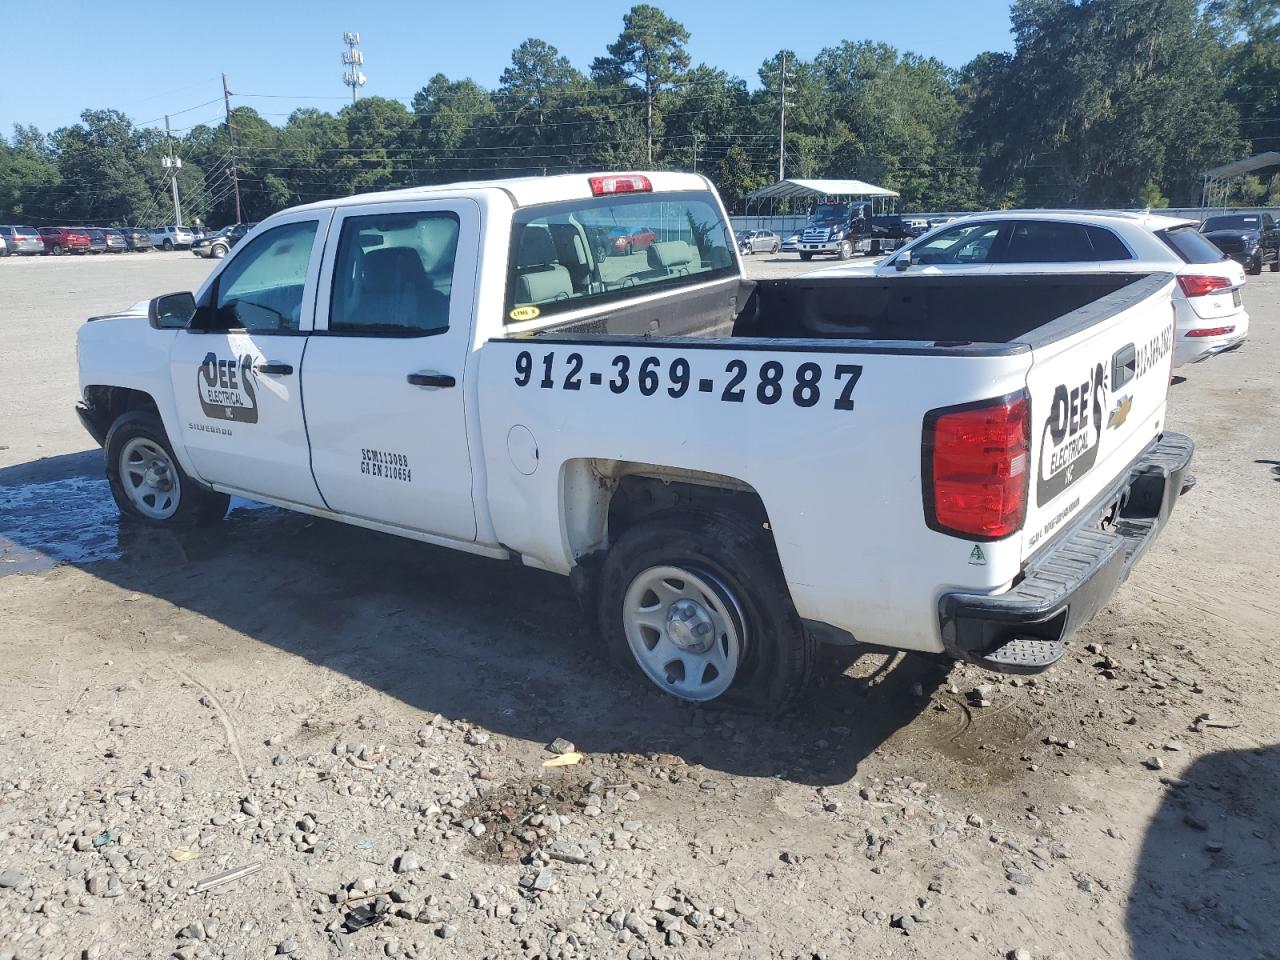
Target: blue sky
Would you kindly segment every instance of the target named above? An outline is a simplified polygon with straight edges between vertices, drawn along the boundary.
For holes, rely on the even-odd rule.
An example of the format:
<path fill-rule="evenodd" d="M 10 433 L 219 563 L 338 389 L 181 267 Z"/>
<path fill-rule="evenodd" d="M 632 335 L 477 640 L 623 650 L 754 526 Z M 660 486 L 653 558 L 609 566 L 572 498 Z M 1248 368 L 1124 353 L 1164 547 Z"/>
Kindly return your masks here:
<path fill-rule="evenodd" d="M 337 110 L 349 93 L 341 82 L 342 32 L 360 31 L 368 81 L 363 94 L 408 98 L 436 72 L 493 87 L 518 43 L 531 36 L 553 43 L 583 71 L 618 34 L 629 0 L 478 0 L 444 3 L 432 0 L 353 3 L 334 0 L 225 0 L 161 4 L 107 3 L 100 0 L 71 0 L 60 4 L 2 0 L 4 32 L 10 53 L 34 71 L 26 80 L 15 78 L 12 66 L 0 88 L 0 132 L 8 134 L 14 122 L 33 123 L 46 131 L 74 122 L 86 107 L 118 107 L 142 124 L 172 113 L 175 129 L 220 118 L 220 72 L 226 71 L 233 94 L 273 94 L 276 98 L 243 98 L 232 101 L 253 106 L 278 124 L 298 105 Z M 692 59 L 725 69 L 756 85 L 756 70 L 764 59 L 786 46 L 806 58 L 843 39 L 881 41 L 959 66 L 981 51 L 1010 49 L 1008 0 L 914 0 L 908 3 L 861 0 L 819 4 L 755 0 L 656 3 L 690 30 Z"/>

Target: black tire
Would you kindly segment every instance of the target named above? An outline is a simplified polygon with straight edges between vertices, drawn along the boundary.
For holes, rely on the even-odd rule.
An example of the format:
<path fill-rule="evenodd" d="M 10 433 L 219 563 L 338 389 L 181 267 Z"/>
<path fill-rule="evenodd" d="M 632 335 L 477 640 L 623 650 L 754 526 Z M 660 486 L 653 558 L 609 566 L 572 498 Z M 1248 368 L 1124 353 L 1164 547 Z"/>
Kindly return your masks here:
<path fill-rule="evenodd" d="M 853 247 L 849 240 L 845 240 L 840 243 L 837 254 L 838 261 L 848 261 L 853 255 Z"/>
<path fill-rule="evenodd" d="M 777 254 L 780 249 L 780 244 L 775 243 L 770 250 L 770 254 Z"/>
<path fill-rule="evenodd" d="M 159 416 L 154 411 L 136 410 L 124 414 L 115 421 L 108 432 L 104 446 L 105 468 L 113 497 L 123 516 L 133 521 L 153 526 L 188 526 L 215 522 L 225 516 L 229 503 L 229 496 L 200 487 L 182 469 L 174 454 Z M 169 518 L 159 519 L 148 516 L 140 511 L 124 489 L 121 473 L 121 456 L 128 441 L 140 437 L 148 439 L 161 446 L 167 452 L 179 482 L 179 502 L 176 510 Z"/>
<path fill-rule="evenodd" d="M 227 247 L 221 244 L 215 244 L 210 249 L 210 257 L 216 259 L 220 259 L 226 256 L 228 249 Z"/>
<path fill-rule="evenodd" d="M 1247 273 L 1251 275 L 1260 275 L 1262 272 L 1262 260 L 1261 255 L 1257 255 L 1247 269 Z"/>
<path fill-rule="evenodd" d="M 171 239 L 166 238 L 162 243 L 162 247 L 166 252 L 170 252 L 174 249 L 174 245 Z"/>
<path fill-rule="evenodd" d="M 1275 272 L 1280 272 L 1280 256 L 1278 256 L 1276 260 L 1272 261 L 1269 266 L 1269 270 L 1274 273 Z"/>
<path fill-rule="evenodd" d="M 817 654 L 817 643 L 805 630 L 791 600 L 772 540 L 760 524 L 731 511 L 697 512 L 676 511 L 643 521 L 625 532 L 608 552 L 601 569 L 597 594 L 597 625 L 612 659 L 651 689 L 659 688 L 639 666 L 629 644 L 623 622 L 623 604 L 628 588 L 637 577 L 654 566 L 670 565 L 713 578 L 733 597 L 741 614 L 742 651 L 732 684 L 717 698 L 702 702 L 768 713 L 778 713 L 794 703 L 810 681 Z"/>
<path fill-rule="evenodd" d="M 54 243 L 50 250 L 51 254 L 56 257 L 58 256 L 62 256 L 64 252 L 63 248 L 60 244 Z"/>
<path fill-rule="evenodd" d="M 811 260 L 814 254 L 807 252 L 800 252 L 799 256 L 801 260 L 806 262 Z"/>

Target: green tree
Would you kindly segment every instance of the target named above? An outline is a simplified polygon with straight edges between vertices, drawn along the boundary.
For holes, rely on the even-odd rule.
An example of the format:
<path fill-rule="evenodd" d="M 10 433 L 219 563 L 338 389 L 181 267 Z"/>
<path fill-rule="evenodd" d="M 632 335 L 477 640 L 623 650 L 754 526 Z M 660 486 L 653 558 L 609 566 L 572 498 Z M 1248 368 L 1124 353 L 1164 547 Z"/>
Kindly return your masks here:
<path fill-rule="evenodd" d="M 11 144 L 0 135 L 0 219 L 7 223 L 34 223 L 38 225 L 56 218 L 56 213 L 46 205 L 46 198 L 57 189 L 59 178 L 58 167 L 43 135 L 35 127 L 16 125 Z"/>
<path fill-rule="evenodd" d="M 690 35 L 683 26 L 651 4 L 637 4 L 623 16 L 623 30 L 616 41 L 607 47 L 608 55 L 594 59 L 591 68 L 592 76 L 602 84 L 618 86 L 638 81 L 643 93 L 645 105 L 646 160 L 651 167 L 654 159 L 654 107 L 659 91 L 679 81 L 691 62 L 685 47 Z"/>
<path fill-rule="evenodd" d="M 983 168 L 986 185 L 998 194 L 1022 184 L 1029 202 L 1077 205 L 1126 205 L 1135 202 L 1148 179 L 1166 185 L 1179 202 L 1198 199 L 1200 171 L 1237 153 L 1240 147 L 1236 114 L 1228 102 L 1213 25 L 1194 0 L 1015 0 L 1011 12 L 1016 51 L 1009 57 L 984 57 L 965 71 L 974 94 L 966 119 L 968 143 L 980 143 L 987 131 L 996 131 Z"/>

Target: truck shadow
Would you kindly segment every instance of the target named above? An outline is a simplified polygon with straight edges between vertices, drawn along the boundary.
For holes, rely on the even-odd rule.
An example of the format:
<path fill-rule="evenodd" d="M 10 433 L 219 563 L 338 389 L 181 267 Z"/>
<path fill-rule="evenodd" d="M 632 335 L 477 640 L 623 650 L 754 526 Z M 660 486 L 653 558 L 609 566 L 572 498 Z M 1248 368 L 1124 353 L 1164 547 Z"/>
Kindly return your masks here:
<path fill-rule="evenodd" d="M 424 712 L 480 724 L 490 730 L 541 744 L 563 736 L 587 752 L 667 753 L 725 772 L 820 785 L 848 782 L 866 757 L 921 714 L 946 673 L 929 659 L 866 653 L 825 670 L 799 713 L 776 720 L 680 704 L 625 676 L 599 653 L 565 578 L 277 509 L 237 502 L 222 523 L 189 530 L 160 530 L 121 521 L 101 472 L 101 454 L 96 450 L 0 469 L 0 573 L 37 572 L 57 564 L 71 564 L 122 590 L 155 597 L 351 678 Z"/>
<path fill-rule="evenodd" d="M 1207 957 L 1248 956 L 1266 960 L 1280 959 L 1280 883 L 1280 746 L 1257 749 L 1221 751 L 1201 757 L 1188 768 L 1181 779 L 1169 781 L 1162 804 L 1146 830 L 1137 864 L 1126 919 L 1134 960 L 1196 960 Z"/>

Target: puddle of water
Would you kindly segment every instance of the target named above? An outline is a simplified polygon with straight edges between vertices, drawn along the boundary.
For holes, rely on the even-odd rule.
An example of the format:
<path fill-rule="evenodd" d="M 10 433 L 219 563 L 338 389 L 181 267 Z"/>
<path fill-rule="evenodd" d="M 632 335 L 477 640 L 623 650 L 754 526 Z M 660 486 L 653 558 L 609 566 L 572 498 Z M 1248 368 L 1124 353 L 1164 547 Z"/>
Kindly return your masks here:
<path fill-rule="evenodd" d="M 120 516 L 105 478 L 72 477 L 52 481 L 0 488 L 0 577 L 11 574 L 41 572 L 63 563 L 84 564 L 120 558 L 124 553 L 119 538 Z M 230 511 L 273 509 L 262 504 L 234 497 Z"/>

